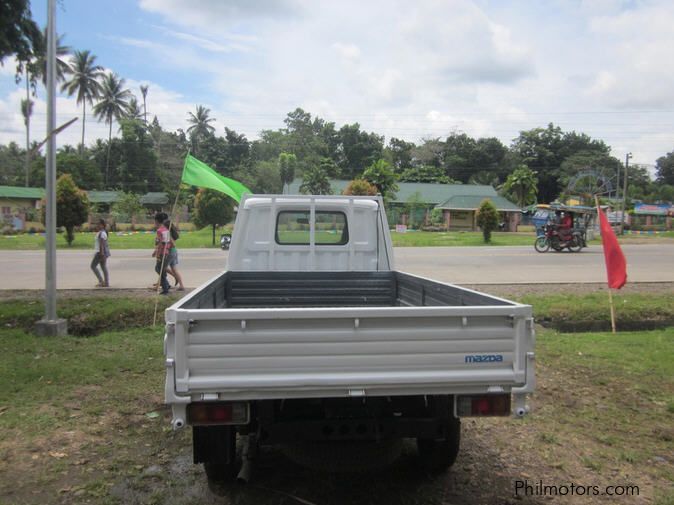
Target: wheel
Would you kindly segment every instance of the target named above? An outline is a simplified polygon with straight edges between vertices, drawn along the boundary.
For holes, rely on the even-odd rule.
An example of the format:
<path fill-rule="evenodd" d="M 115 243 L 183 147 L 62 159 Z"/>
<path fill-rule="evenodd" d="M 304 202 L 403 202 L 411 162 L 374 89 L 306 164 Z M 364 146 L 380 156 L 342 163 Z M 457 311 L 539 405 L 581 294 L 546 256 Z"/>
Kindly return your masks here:
<path fill-rule="evenodd" d="M 540 253 L 543 253 L 548 251 L 550 247 L 550 243 L 548 239 L 545 237 L 538 237 L 535 242 L 534 245 L 535 250 Z"/>
<path fill-rule="evenodd" d="M 569 241 L 568 245 L 568 249 L 572 252 L 580 252 L 583 246 L 582 243 L 582 238 L 578 237 L 574 237 Z"/>
<path fill-rule="evenodd" d="M 417 439 L 417 446 L 420 458 L 423 465 L 429 472 L 440 472 L 445 470 L 453 465 L 457 457 L 460 446 L 460 418 L 452 418 L 448 420 L 447 433 L 447 439 L 441 440 Z"/>

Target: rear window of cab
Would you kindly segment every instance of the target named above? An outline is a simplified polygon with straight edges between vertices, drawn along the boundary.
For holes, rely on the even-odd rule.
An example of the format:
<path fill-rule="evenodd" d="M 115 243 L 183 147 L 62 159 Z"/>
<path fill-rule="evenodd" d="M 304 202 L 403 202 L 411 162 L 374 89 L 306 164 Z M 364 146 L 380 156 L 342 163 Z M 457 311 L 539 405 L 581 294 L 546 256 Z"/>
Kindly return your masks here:
<path fill-rule="evenodd" d="M 278 213 L 276 223 L 275 240 L 280 245 L 310 245 L 310 210 L 294 210 L 292 211 L 282 211 Z M 324 245 L 344 245 L 348 243 L 348 228 L 345 213 L 336 211 L 315 211 L 315 244 L 319 246 Z"/>

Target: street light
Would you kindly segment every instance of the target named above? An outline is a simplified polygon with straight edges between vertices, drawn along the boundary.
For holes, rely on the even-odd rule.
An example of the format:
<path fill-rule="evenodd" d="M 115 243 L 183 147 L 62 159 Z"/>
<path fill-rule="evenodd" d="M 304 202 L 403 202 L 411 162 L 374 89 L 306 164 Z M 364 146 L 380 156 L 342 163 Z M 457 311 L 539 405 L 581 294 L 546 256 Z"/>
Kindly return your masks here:
<path fill-rule="evenodd" d="M 626 154 L 625 160 L 625 164 L 624 179 L 622 204 L 621 209 L 620 232 L 621 235 L 624 234 L 624 226 L 625 212 L 627 189 L 628 169 L 629 165 L 629 161 L 632 157 L 632 152 Z"/>

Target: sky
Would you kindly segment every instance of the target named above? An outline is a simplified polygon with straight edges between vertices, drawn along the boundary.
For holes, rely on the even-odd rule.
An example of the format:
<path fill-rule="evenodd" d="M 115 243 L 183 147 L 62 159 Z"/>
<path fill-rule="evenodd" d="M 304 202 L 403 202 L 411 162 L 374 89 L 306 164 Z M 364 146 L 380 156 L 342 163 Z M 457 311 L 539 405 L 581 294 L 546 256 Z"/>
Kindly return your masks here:
<path fill-rule="evenodd" d="M 674 150 L 674 1 L 548 0 L 537 2 L 526 0 L 358 0 L 117 0 L 113 2 L 58 0 L 57 30 L 72 49 L 87 49 L 97 56 L 97 63 L 124 78 L 128 88 L 141 98 L 139 85 L 148 84 L 147 110 L 167 129 L 187 128 L 187 113 L 199 104 L 210 108 L 219 135 L 228 127 L 255 139 L 261 130 L 282 128 L 286 114 L 298 107 L 339 125 L 356 122 L 369 131 L 413 141 L 464 132 L 474 137 L 497 137 L 507 145 L 522 131 L 552 123 L 605 141 L 619 159 L 632 152 L 631 162 L 653 166 L 657 158 Z M 7 58 L 0 70 L 0 142 L 25 143 L 25 130 L 19 104 L 26 90 L 15 82 L 15 63 Z M 46 119 L 45 89 L 39 86 L 31 136 L 43 138 Z M 57 100 L 57 125 L 81 114 L 81 107 L 62 93 Z M 86 143 L 108 135 L 107 127 L 88 114 Z M 59 136 L 58 144 L 78 144 L 81 133 L 79 121 Z M 42 25 L 46 23 L 46 0 L 30 2 L 34 18 Z"/>

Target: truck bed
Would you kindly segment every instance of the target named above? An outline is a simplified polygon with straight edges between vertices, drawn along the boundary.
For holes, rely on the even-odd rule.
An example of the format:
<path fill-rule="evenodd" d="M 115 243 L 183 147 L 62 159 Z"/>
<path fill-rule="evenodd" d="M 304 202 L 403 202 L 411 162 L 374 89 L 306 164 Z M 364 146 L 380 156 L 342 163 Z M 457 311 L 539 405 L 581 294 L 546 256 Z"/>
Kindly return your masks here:
<path fill-rule="evenodd" d="M 184 404 L 197 400 L 265 399 L 510 392 L 523 394 L 533 389 L 533 321 L 530 307 L 451 285 L 395 271 L 377 272 L 225 272 L 166 311 L 167 402 L 174 405 L 174 420 L 183 418 Z"/>

